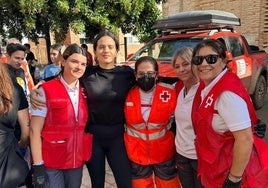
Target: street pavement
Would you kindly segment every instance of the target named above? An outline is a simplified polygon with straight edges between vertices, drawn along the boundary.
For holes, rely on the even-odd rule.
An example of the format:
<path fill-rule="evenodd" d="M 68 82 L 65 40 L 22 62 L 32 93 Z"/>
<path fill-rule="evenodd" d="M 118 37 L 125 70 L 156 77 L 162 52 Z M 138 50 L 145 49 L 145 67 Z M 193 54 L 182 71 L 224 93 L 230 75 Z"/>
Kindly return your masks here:
<path fill-rule="evenodd" d="M 105 188 L 117 188 L 114 178 L 113 174 L 107 162 L 106 163 L 106 169 L 105 184 Z M 82 183 L 81 188 L 92 188 L 91 186 L 91 182 L 90 177 L 88 173 L 88 171 L 86 167 L 87 166 L 84 166 L 83 173 Z"/>
<path fill-rule="evenodd" d="M 117 188 L 114 178 L 114 177 L 110 168 L 107 162 L 106 163 L 106 169 L 105 184 L 105 188 Z M 91 182 L 90 177 L 88 173 L 88 171 L 85 165 L 84 164 L 83 172 L 82 183 L 81 188 L 92 188 L 91 186 Z M 26 186 L 22 186 L 19 188 L 26 188 Z"/>

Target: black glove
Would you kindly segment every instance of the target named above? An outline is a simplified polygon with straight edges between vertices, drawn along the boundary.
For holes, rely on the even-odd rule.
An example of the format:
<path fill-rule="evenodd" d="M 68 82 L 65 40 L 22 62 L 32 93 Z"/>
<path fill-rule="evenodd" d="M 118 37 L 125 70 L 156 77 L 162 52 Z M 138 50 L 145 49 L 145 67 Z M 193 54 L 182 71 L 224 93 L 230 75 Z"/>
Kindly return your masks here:
<path fill-rule="evenodd" d="M 39 165 L 33 165 L 33 184 L 34 188 L 44 188 L 48 187 L 48 178 L 43 164 Z"/>
<path fill-rule="evenodd" d="M 258 137 L 263 138 L 265 137 L 266 128 L 266 124 L 262 121 L 259 119 L 257 124 L 254 125 L 254 132 Z"/>
<path fill-rule="evenodd" d="M 230 181 L 228 177 L 227 177 L 224 183 L 222 188 L 240 188 L 241 184 L 241 181 L 237 182 L 236 183 L 231 181 L 231 179 Z"/>

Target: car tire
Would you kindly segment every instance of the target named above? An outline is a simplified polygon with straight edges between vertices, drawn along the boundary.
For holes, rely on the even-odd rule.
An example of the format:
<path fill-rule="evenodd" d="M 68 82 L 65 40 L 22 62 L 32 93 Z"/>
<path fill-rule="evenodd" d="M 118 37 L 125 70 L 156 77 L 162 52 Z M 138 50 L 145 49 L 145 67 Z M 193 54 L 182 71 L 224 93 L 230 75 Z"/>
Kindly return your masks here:
<path fill-rule="evenodd" d="M 251 97 L 255 108 L 257 110 L 261 108 L 264 104 L 265 99 L 267 94 L 267 85 L 265 77 L 262 75 L 260 75 L 257 81 L 254 92 Z"/>

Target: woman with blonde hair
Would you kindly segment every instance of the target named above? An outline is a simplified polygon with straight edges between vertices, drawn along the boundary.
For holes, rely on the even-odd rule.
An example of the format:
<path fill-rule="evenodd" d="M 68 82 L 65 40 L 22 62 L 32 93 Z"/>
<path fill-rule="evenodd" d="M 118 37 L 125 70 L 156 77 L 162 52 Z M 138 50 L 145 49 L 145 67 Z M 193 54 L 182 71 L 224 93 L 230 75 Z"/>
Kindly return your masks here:
<path fill-rule="evenodd" d="M 196 136 L 194 130 L 191 116 L 193 100 L 198 88 L 199 84 L 199 80 L 197 76 L 193 73 L 191 62 L 193 49 L 189 47 L 182 47 L 175 52 L 172 59 L 172 64 L 179 79 L 179 81 L 175 84 L 175 88 L 177 93 L 177 102 L 174 114 L 175 118 L 176 126 L 176 135 L 175 139 L 176 151 L 176 163 L 179 176 L 181 182 L 183 187 L 200 188 L 202 187 L 200 180 L 198 180 L 197 175 L 197 156 L 195 147 L 194 142 Z"/>

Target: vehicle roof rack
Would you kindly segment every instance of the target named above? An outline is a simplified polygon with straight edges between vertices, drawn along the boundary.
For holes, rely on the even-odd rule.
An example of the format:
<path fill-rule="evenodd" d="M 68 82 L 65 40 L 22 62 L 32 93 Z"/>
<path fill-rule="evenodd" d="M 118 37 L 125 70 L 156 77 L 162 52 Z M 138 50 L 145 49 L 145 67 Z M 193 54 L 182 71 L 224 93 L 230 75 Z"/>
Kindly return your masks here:
<path fill-rule="evenodd" d="M 227 29 L 233 31 L 234 26 L 239 26 L 241 25 L 240 20 L 237 16 L 232 13 L 224 11 L 214 10 L 201 10 L 199 11 L 192 11 L 184 12 L 174 15 L 166 17 L 162 19 L 157 20 L 155 25 L 153 27 L 154 29 L 163 30 L 174 30 L 184 32 L 190 31 L 205 30 L 218 29 L 216 30 Z"/>

